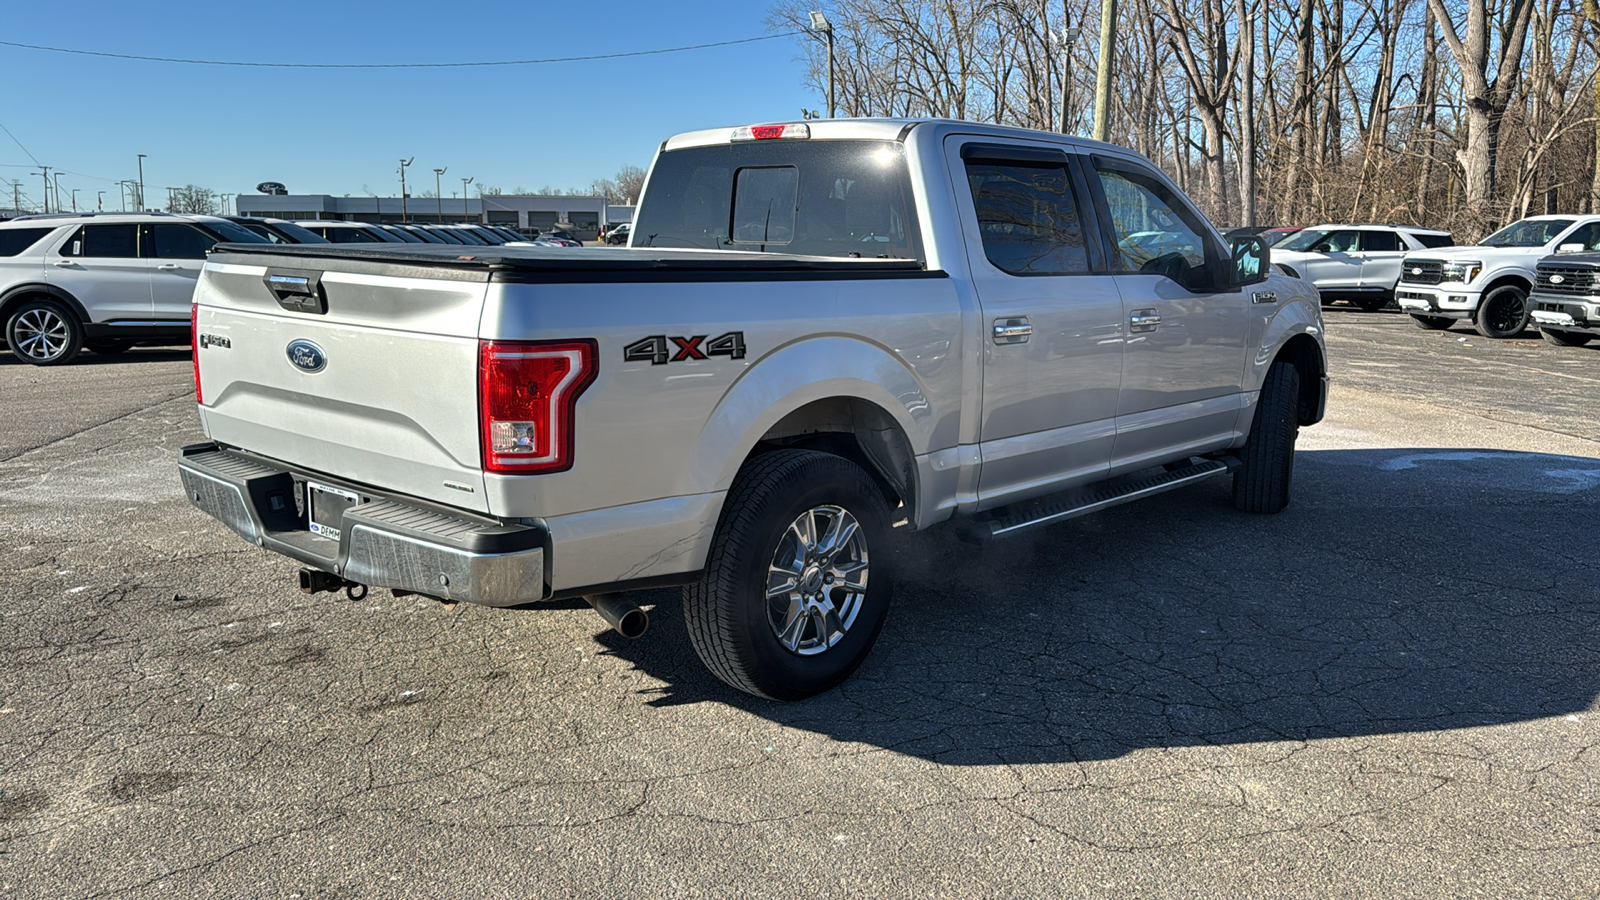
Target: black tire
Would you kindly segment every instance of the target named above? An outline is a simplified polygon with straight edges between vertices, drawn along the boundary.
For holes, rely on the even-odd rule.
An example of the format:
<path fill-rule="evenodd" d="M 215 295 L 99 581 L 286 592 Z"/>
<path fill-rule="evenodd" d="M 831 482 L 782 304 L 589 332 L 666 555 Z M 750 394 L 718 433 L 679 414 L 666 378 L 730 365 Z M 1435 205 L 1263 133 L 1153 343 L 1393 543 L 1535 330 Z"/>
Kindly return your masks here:
<path fill-rule="evenodd" d="M 1447 330 L 1456 321 L 1449 317 L 1419 315 L 1413 314 L 1412 318 L 1418 327 L 1428 330 Z"/>
<path fill-rule="evenodd" d="M 1361 298 L 1350 301 L 1356 306 L 1363 311 L 1368 312 L 1376 312 L 1381 310 L 1389 305 L 1389 299 L 1380 297 L 1372 298 Z"/>
<path fill-rule="evenodd" d="M 683 589 L 684 616 L 692 645 L 709 670 L 728 685 L 754 695 L 779 700 L 798 700 L 826 691 L 846 679 L 866 657 L 882 629 L 893 588 L 888 507 L 880 488 L 858 465 L 840 457 L 814 451 L 782 450 L 757 457 L 739 474 L 730 488 L 701 579 Z M 808 648 L 792 649 L 779 638 L 779 608 L 789 610 L 789 622 L 801 621 L 792 615 L 809 584 L 830 607 L 843 595 L 846 610 L 851 595 L 834 577 L 822 584 L 822 571 L 790 528 L 809 512 L 831 507 L 843 510 L 858 523 L 865 569 L 852 620 L 836 632 L 821 636 L 821 620 L 811 619 L 791 631 L 797 644 L 807 633 L 813 637 Z M 804 576 L 793 579 L 796 588 L 789 598 L 769 599 L 769 570 L 781 551 L 793 549 L 802 554 L 792 562 Z"/>
<path fill-rule="evenodd" d="M 1528 325 L 1530 314 L 1525 291 L 1516 285 L 1507 284 L 1491 289 L 1482 297 L 1474 321 L 1474 325 L 1479 334 L 1489 339 L 1503 339 L 1515 337 L 1523 332 Z"/>
<path fill-rule="evenodd" d="M 1237 509 L 1259 513 L 1278 513 L 1289 504 L 1294 460 L 1295 443 L 1298 435 L 1299 373 L 1292 364 L 1276 361 L 1270 368 L 1259 396 L 1254 420 L 1245 445 L 1240 455 L 1242 465 L 1234 472 L 1233 499 Z"/>
<path fill-rule="evenodd" d="M 1551 329 L 1541 325 L 1540 332 L 1541 336 L 1544 341 L 1553 345 L 1568 347 L 1581 346 L 1588 344 L 1595 336 L 1585 333 Z"/>
<path fill-rule="evenodd" d="M 84 340 L 82 327 L 76 315 L 67 306 L 53 299 L 40 298 L 26 301 L 15 308 L 6 323 L 6 340 L 13 354 L 22 361 L 41 366 L 61 365 L 72 361 L 82 349 Z"/>
<path fill-rule="evenodd" d="M 105 341 L 85 341 L 86 348 L 99 355 L 118 355 L 126 352 L 134 346 L 132 342 L 124 340 L 107 340 Z"/>

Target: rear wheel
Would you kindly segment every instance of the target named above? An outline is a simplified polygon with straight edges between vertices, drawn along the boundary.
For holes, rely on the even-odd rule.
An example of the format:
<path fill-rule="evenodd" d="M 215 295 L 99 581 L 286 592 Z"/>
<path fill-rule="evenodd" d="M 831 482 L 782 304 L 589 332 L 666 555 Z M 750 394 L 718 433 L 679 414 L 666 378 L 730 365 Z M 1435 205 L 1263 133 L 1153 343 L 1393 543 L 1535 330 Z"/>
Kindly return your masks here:
<path fill-rule="evenodd" d="M 1455 320 L 1449 317 L 1418 315 L 1413 314 L 1412 317 L 1418 327 L 1428 330 L 1446 330 L 1453 324 Z"/>
<path fill-rule="evenodd" d="M 1507 284 L 1490 290 L 1482 297 L 1474 323 L 1477 331 L 1486 338 L 1501 339 L 1514 337 L 1524 332 L 1529 320 L 1529 312 L 1526 300 L 1526 292 L 1518 286 Z"/>
<path fill-rule="evenodd" d="M 1233 498 L 1237 509 L 1260 513 L 1278 513 L 1288 505 L 1293 472 L 1294 450 L 1298 434 L 1299 372 L 1292 364 L 1276 361 L 1269 370 L 1259 397 L 1255 417 L 1245 445 L 1240 455 L 1241 465 L 1234 473 Z"/>
<path fill-rule="evenodd" d="M 75 314 L 64 305 L 52 299 L 38 299 L 24 302 L 15 309 L 6 324 L 6 337 L 9 347 L 16 356 L 29 363 L 43 366 L 64 364 L 76 357 L 83 345 L 83 331 Z"/>
<path fill-rule="evenodd" d="M 712 543 L 705 572 L 699 581 L 684 588 L 684 615 L 694 649 L 713 674 L 731 686 L 754 695 L 783 700 L 804 699 L 837 685 L 859 666 L 875 642 L 887 613 L 891 592 L 888 507 L 880 488 L 859 466 L 838 456 L 812 451 L 783 450 L 757 457 L 734 481 Z"/>
<path fill-rule="evenodd" d="M 1594 338 L 1592 334 L 1552 329 L 1546 326 L 1541 326 L 1540 331 L 1542 339 L 1550 344 L 1569 347 L 1586 345 Z"/>

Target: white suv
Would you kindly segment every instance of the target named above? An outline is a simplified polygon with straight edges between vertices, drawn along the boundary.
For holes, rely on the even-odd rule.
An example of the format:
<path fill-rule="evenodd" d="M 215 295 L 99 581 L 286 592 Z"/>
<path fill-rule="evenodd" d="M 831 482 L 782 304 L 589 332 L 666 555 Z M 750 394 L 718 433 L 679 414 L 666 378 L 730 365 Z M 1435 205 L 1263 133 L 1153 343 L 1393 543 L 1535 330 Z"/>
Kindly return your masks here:
<path fill-rule="evenodd" d="M 120 353 L 136 343 L 186 343 L 189 339 L 192 294 L 207 252 L 218 242 L 262 243 L 265 239 L 223 218 L 144 213 L 27 216 L 0 224 L 0 318 L 10 350 L 20 359 L 39 366 L 69 363 L 85 347 L 103 354 Z"/>
<path fill-rule="evenodd" d="M 1272 262 L 1288 274 L 1306 279 L 1316 285 L 1324 303 L 1346 299 L 1365 311 L 1376 311 L 1389 304 L 1401 275 L 1401 265 L 1406 254 L 1413 251 L 1450 246 L 1453 242 L 1449 232 L 1417 227 L 1386 225 L 1324 224 L 1310 227 L 1289 236 L 1271 249 Z"/>

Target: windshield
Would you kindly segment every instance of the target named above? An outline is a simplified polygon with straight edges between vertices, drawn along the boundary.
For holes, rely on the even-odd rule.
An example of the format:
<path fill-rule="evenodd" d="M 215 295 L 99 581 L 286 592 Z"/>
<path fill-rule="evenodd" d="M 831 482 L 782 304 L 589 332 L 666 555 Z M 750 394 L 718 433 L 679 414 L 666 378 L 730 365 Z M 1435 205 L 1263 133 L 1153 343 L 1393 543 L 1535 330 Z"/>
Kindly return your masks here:
<path fill-rule="evenodd" d="M 1307 229 L 1295 233 L 1280 241 L 1276 246 L 1284 250 L 1302 252 L 1324 238 L 1332 232 L 1325 230 L 1313 230 Z"/>
<path fill-rule="evenodd" d="M 784 141 L 740 142 L 682 149 L 660 154 L 650 176 L 647 192 L 636 216 L 632 246 L 736 250 L 867 258 L 923 258 L 904 145 L 882 141 Z"/>
<path fill-rule="evenodd" d="M 1566 219 L 1541 219 L 1519 221 L 1498 231 L 1481 241 L 1479 245 L 1494 247 L 1538 247 L 1547 244 L 1572 225 L 1574 220 Z"/>
<path fill-rule="evenodd" d="M 205 219 L 200 223 L 202 227 L 224 242 L 247 243 L 271 243 L 268 239 L 246 228 L 230 221 L 217 219 Z"/>

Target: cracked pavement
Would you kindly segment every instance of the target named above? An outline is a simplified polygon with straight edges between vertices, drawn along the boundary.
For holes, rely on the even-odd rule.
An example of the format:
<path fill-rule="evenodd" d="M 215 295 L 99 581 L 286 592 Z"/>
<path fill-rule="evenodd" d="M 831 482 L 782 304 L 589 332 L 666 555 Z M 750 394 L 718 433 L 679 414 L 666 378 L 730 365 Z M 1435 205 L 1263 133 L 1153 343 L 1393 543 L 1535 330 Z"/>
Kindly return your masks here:
<path fill-rule="evenodd" d="M 706 673 L 688 646 L 674 591 L 649 592 L 653 629 L 637 643 L 615 636 L 581 600 L 504 611 L 373 592 L 360 601 L 294 591 L 295 564 L 251 547 L 186 504 L 175 473 L 176 448 L 199 438 L 186 353 L 145 349 L 60 370 L 0 361 L 0 897 L 664 896 L 1593 896 L 1600 881 L 1600 417 L 1600 350 L 1418 331 L 1402 315 L 1328 311 L 1335 380 L 1328 422 L 1302 432 L 1292 507 L 1275 518 L 1235 513 L 1222 479 L 975 550 L 940 530 L 905 541 L 900 588 L 875 654 L 844 687 L 806 703 L 778 705 L 735 694 Z"/>

